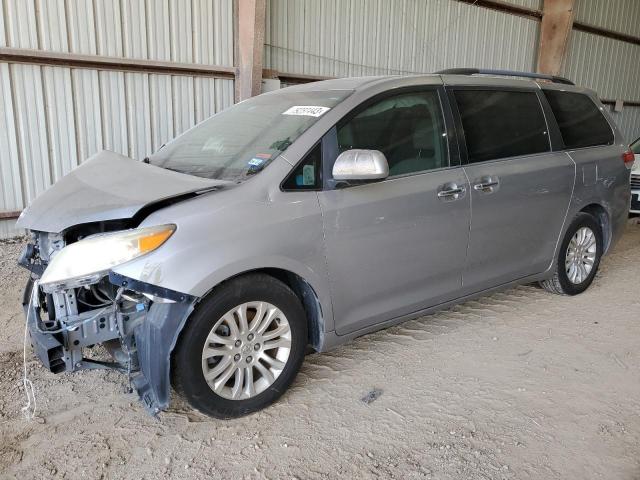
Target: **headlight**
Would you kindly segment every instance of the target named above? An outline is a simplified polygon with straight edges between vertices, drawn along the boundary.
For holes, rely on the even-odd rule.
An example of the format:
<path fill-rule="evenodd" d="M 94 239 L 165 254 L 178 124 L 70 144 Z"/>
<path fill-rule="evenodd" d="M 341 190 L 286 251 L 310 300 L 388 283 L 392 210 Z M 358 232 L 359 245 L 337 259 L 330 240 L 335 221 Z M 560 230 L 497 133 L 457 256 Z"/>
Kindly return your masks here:
<path fill-rule="evenodd" d="M 94 283 L 107 274 L 111 268 L 129 261 L 153 251 L 161 246 L 175 232 L 175 225 L 162 225 L 104 234 L 95 235 L 66 246 L 55 255 L 46 269 L 40 280 L 40 285 L 45 292 L 57 291 Z"/>

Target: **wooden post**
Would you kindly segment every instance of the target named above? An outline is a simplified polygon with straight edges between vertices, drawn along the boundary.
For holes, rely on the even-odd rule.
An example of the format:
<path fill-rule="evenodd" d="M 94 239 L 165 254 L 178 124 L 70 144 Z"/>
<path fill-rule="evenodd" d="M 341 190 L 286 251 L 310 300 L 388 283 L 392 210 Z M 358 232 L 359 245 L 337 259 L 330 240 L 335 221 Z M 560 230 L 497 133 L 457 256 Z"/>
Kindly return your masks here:
<path fill-rule="evenodd" d="M 262 76 L 265 23 L 265 0 L 237 0 L 237 59 L 238 71 L 236 79 L 236 100 L 241 101 L 260 93 Z"/>
<path fill-rule="evenodd" d="M 543 13 L 541 24 L 539 48 L 537 66 L 537 72 L 546 74 L 555 75 L 559 74 L 565 54 L 570 33 L 572 29 L 574 14 L 574 0 L 544 0 Z"/>

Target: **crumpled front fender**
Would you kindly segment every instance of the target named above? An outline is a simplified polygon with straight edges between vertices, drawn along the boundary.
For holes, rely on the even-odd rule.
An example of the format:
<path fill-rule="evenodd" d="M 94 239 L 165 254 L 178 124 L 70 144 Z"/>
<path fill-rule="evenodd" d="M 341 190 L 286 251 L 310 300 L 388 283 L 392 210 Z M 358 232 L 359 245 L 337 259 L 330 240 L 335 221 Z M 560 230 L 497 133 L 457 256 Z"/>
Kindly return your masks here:
<path fill-rule="evenodd" d="M 181 331 L 199 298 L 193 296 L 163 289 L 112 273 L 109 280 L 116 285 L 121 285 L 126 281 L 127 288 L 160 296 L 174 301 L 174 303 L 164 303 L 154 302 L 149 309 L 146 319 L 134 328 L 133 334 L 135 339 L 138 361 L 140 370 L 133 375 L 132 381 L 146 409 L 154 415 L 168 407 L 170 399 L 170 372 L 171 354 L 175 346 Z"/>
<path fill-rule="evenodd" d="M 171 304 L 154 304 L 150 309 L 146 321 L 141 323 L 134 331 L 134 335 L 137 347 L 140 370 L 132 379 L 134 385 L 146 409 L 154 415 L 168 407 L 170 398 L 170 371 L 171 353 L 177 341 L 179 335 L 188 317 L 193 310 L 194 303 L 183 302 Z"/>

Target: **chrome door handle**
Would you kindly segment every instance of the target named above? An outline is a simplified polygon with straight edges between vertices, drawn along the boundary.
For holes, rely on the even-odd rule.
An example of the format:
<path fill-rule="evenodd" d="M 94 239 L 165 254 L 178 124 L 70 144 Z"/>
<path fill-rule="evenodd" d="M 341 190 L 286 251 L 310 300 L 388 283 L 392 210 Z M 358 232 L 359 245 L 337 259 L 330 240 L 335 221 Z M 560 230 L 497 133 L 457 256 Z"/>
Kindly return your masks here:
<path fill-rule="evenodd" d="M 481 178 L 478 183 L 474 184 L 473 187 L 476 191 L 487 192 L 493 192 L 495 187 L 499 187 L 499 178 L 495 177 L 486 176 Z"/>
<path fill-rule="evenodd" d="M 450 188 L 443 190 L 438 191 L 437 196 L 440 198 L 448 198 L 452 197 L 457 198 L 457 197 L 465 192 L 465 188 L 461 187 L 452 187 L 454 188 Z"/>
<path fill-rule="evenodd" d="M 480 183 L 476 184 L 473 186 L 475 190 L 484 190 L 498 185 L 500 183 L 497 181 L 492 181 L 490 182 Z"/>

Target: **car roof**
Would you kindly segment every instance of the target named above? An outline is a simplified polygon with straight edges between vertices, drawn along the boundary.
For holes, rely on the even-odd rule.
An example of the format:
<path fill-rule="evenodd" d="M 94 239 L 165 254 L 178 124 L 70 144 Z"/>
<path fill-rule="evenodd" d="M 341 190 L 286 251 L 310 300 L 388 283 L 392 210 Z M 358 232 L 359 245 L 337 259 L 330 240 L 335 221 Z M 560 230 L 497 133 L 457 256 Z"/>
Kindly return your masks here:
<path fill-rule="evenodd" d="M 386 75 L 362 77 L 351 77 L 330 79 L 290 86 L 285 88 L 290 92 L 304 92 L 328 90 L 364 90 L 374 86 L 379 87 L 387 83 L 391 87 L 397 86 L 405 81 L 414 85 L 423 79 L 425 84 L 435 84 L 455 86 L 482 86 L 538 89 L 536 88 L 581 92 L 589 92 L 591 90 L 576 86 L 545 81 L 499 76 L 483 75 L 426 74 L 422 75 Z"/>
<path fill-rule="evenodd" d="M 485 86 L 514 88 L 549 89 L 587 93 L 591 93 L 591 90 L 572 85 L 512 77 L 484 75 L 430 74 L 422 74 L 420 75 L 396 75 L 351 77 L 330 79 L 290 86 L 285 89 L 290 92 L 320 91 L 327 90 L 343 90 L 362 91 L 374 86 L 378 88 L 387 84 L 392 88 L 404 83 L 403 80 L 414 85 L 423 79 L 425 84 L 436 84 L 454 86 Z"/>

